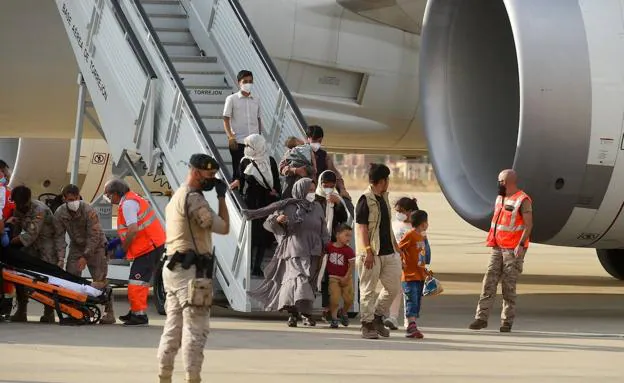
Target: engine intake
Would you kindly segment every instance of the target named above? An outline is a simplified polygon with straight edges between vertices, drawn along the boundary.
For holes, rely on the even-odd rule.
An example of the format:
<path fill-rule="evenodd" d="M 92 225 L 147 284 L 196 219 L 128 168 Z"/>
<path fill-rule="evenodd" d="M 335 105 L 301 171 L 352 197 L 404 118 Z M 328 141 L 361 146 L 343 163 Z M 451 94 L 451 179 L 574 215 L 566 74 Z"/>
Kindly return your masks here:
<path fill-rule="evenodd" d="M 581 12 L 577 2 L 562 0 L 482 0 L 476 1 L 454 0 L 429 0 L 424 19 L 420 58 L 421 96 L 426 135 L 436 175 L 447 198 L 456 212 L 469 223 L 484 230 L 488 228 L 492 213 L 498 173 L 503 169 L 512 167 L 518 171 L 521 187 L 533 197 L 535 225 L 531 241 L 545 242 L 554 237 L 567 222 L 575 206 L 600 204 L 610 177 L 600 180 L 602 188 L 587 188 L 583 180 L 589 168 L 587 162 L 591 129 L 591 84 L 588 51 Z"/>

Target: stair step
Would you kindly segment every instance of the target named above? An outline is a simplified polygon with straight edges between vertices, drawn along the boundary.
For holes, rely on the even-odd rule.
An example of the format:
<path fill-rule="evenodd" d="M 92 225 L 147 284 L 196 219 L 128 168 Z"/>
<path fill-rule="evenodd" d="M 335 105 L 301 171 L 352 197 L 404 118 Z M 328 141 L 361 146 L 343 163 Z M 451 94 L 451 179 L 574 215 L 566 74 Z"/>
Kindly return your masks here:
<path fill-rule="evenodd" d="M 186 15 L 184 8 L 177 2 L 170 3 L 143 3 L 143 6 L 146 12 L 147 13 L 153 15 L 167 15 L 165 16 L 174 15 Z"/>
<path fill-rule="evenodd" d="M 222 116 L 224 105 L 224 101 L 207 101 L 205 102 L 194 102 L 195 106 L 198 111 L 200 115 L 217 115 Z"/>
<path fill-rule="evenodd" d="M 222 129 L 222 134 L 210 134 L 210 136 L 216 147 L 220 149 L 226 148 L 224 149 L 228 149 L 228 155 L 229 153 L 228 138 Z"/>
<path fill-rule="evenodd" d="M 193 42 L 180 43 L 178 42 L 162 42 L 166 52 L 170 55 L 174 55 L 199 56 L 200 54 L 200 50 L 198 46 Z"/>
<path fill-rule="evenodd" d="M 176 70 L 181 71 L 185 71 L 189 72 L 193 71 L 197 72 L 206 71 L 204 72 L 217 71 L 224 71 L 223 67 L 218 61 L 217 57 L 193 56 L 170 56 Z"/>
<path fill-rule="evenodd" d="M 193 37 L 188 28 L 155 28 L 161 42 L 176 42 L 185 43 L 189 42 L 195 43 Z"/>
<path fill-rule="evenodd" d="M 227 97 L 232 93 L 232 88 L 225 86 L 185 86 L 193 102 L 217 101 L 224 102 Z"/>
<path fill-rule="evenodd" d="M 180 29 L 189 27 L 189 23 L 186 15 L 161 15 L 147 14 L 152 24 L 155 29 L 160 28 L 175 28 Z"/>
<path fill-rule="evenodd" d="M 228 86 L 224 73 L 215 72 L 206 74 L 188 73 L 185 74 L 178 72 L 179 75 L 182 79 L 182 81 L 185 85 L 198 87 L 199 86 Z"/>

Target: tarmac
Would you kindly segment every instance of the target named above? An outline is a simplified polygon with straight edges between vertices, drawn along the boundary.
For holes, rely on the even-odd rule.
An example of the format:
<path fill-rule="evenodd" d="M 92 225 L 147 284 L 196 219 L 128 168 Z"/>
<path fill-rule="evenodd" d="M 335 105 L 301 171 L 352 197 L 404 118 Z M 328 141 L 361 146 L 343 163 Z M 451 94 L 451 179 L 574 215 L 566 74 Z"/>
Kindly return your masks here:
<path fill-rule="evenodd" d="M 315 328 L 287 328 L 284 318 L 259 314 L 241 314 L 218 308 L 214 310 L 210 334 L 206 348 L 203 375 L 205 382 L 298 382 L 413 382 L 419 380 L 430 382 L 541 382 L 621 382 L 624 375 L 624 282 L 614 280 L 603 271 L 592 249 L 576 249 L 532 244 L 526 257 L 525 270 L 519 281 L 517 315 L 512 334 L 500 334 L 499 329 L 500 297 L 487 329 L 476 332 L 466 329 L 473 317 L 483 273 L 488 261 L 488 249 L 482 246 L 486 234 L 462 221 L 439 193 L 418 193 L 420 207 L 429 212 L 433 268 L 445 288 L 444 295 L 424 299 L 420 326 L 426 338 L 422 340 L 405 339 L 402 330 L 393 331 L 389 339 L 364 340 L 359 337 L 359 325 L 354 318 L 350 327 L 334 330 L 321 323 Z M 165 317 L 150 311 L 150 327 L 126 328 L 120 325 L 71 327 L 36 324 L 42 306 L 32 301 L 29 324 L 0 323 L 0 382 L 39 383 L 65 382 L 69 383 L 158 382 L 156 352 Z M 128 308 L 122 288 L 115 293 L 116 315 L 125 314 Z M 179 357 L 173 382 L 184 382 L 182 363 Z"/>

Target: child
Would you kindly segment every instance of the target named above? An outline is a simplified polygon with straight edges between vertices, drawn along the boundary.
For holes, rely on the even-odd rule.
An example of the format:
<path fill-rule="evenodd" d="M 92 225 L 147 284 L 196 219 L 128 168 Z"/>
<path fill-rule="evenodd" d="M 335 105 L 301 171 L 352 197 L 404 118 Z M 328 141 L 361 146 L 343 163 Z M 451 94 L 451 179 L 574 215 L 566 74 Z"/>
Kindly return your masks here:
<path fill-rule="evenodd" d="M 402 197 L 396 203 L 394 207 L 395 211 L 395 220 L 392 225 L 393 227 L 393 232 L 398 244 L 407 232 L 412 229 L 410 219 L 411 213 L 417 210 L 419 210 L 416 198 Z M 385 326 L 392 330 L 397 330 L 399 325 L 399 319 L 402 318 L 404 311 L 402 310 L 403 296 L 401 281 L 398 279 L 399 289 L 400 292 L 392 303 L 389 310 L 389 316 L 384 321 Z M 407 326 L 406 321 L 404 326 Z"/>
<path fill-rule="evenodd" d="M 336 242 L 328 244 L 326 249 L 328 254 L 326 267 L 329 278 L 330 308 L 331 319 L 330 324 L 330 328 L 338 328 L 338 320 L 345 327 L 349 325 L 349 321 L 347 313 L 352 304 L 354 299 L 353 282 L 352 278 L 355 258 L 355 252 L 349 247 L 352 237 L 352 228 L 345 224 L 340 224 L 336 230 Z M 341 296 L 343 300 L 343 307 L 338 315 Z"/>
<path fill-rule="evenodd" d="M 421 210 L 417 210 L 410 215 L 412 229 L 406 233 L 399 243 L 399 247 L 403 266 L 402 278 L 403 290 L 405 297 L 405 314 L 409 324 L 406 331 L 406 337 L 422 339 L 424 337 L 417 327 L 416 320 L 419 316 L 424 283 L 427 275 L 426 265 L 427 263 L 425 245 L 425 238 L 424 234 L 428 227 L 428 216 L 426 212 Z"/>
<path fill-rule="evenodd" d="M 286 140 L 285 145 L 288 149 L 281 159 L 279 166 L 280 172 L 285 178 L 282 184 L 283 189 L 282 194 L 283 198 L 292 198 L 292 188 L 295 182 L 304 177 L 314 179 L 316 172 L 316 162 L 311 145 L 296 137 L 291 136 Z"/>

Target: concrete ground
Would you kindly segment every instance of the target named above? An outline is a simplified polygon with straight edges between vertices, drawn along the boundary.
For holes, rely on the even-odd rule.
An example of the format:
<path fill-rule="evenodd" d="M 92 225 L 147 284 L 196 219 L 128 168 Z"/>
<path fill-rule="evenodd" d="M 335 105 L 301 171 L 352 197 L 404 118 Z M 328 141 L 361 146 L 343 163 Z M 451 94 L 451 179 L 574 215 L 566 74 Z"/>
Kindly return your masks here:
<path fill-rule="evenodd" d="M 584 382 L 621 382 L 624 375 L 622 356 L 624 352 L 624 283 L 611 279 L 601 268 L 592 249 L 574 249 L 532 245 L 526 258 L 525 271 L 518 287 L 518 317 L 512 334 L 499 334 L 497 317 L 490 318 L 490 328 L 475 333 L 466 329 L 473 316 L 489 252 L 482 245 L 485 234 L 469 226 L 456 216 L 440 194 L 419 194 L 419 205 L 430 213 L 430 237 L 433 254 L 433 268 L 444 285 L 445 292 L 442 296 L 424 299 L 421 324 L 426 339 L 419 341 L 405 339 L 401 331 L 394 331 L 389 339 L 370 341 L 360 339 L 356 320 L 351 327 L 332 330 L 323 324 L 315 328 L 287 328 L 283 318 L 264 315 L 236 314 L 223 309 L 214 309 L 211 334 L 206 347 L 203 377 L 206 382 L 412 382 L 419 380 L 430 382 Z M 0 323 L 0 382 L 40 383 L 57 382 L 123 382 L 140 383 L 157 381 L 156 350 L 164 318 L 151 311 L 149 328 L 126 328 L 119 326 L 64 327 L 36 323 L 20 324 Z M 118 315 L 126 312 L 128 307 L 121 290 L 116 293 L 115 304 Z M 41 311 L 38 303 L 31 303 L 31 320 L 36 321 Z M 183 382 L 182 364 L 179 359 L 174 382 Z M 495 316 L 499 313 L 500 300 L 496 304 Z"/>

